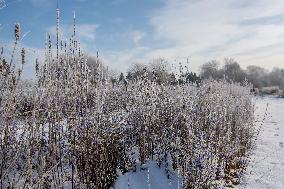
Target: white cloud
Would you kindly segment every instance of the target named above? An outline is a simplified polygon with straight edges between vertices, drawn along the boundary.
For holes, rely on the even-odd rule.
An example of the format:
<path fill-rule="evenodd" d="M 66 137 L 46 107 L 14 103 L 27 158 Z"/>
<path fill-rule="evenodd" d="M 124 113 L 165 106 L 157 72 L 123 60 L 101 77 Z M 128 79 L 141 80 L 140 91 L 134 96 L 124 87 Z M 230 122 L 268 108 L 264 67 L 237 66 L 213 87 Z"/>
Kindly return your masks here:
<path fill-rule="evenodd" d="M 246 0 L 166 0 L 164 6 L 157 9 L 149 15 L 149 23 L 153 28 L 153 32 L 147 32 L 147 38 L 153 38 L 152 44 L 148 44 L 146 50 L 140 50 L 139 54 L 145 61 L 160 57 L 164 57 L 174 62 L 181 60 L 185 61 L 189 56 L 191 64 L 191 68 L 195 71 L 198 71 L 201 64 L 212 59 L 222 59 L 226 57 L 233 57 L 244 67 L 253 64 L 261 66 L 270 69 L 275 66 L 283 66 L 284 32 L 284 0 L 278 0 L 271 1 L 265 0 L 252 1 Z M 122 51 L 116 54 L 116 60 L 121 60 L 130 62 L 134 62 L 138 59 L 136 55 L 139 50 L 137 48 L 134 54 L 132 50 L 126 51 Z M 146 31 L 138 31 L 131 33 L 134 44 L 141 44 L 145 38 Z"/>
<path fill-rule="evenodd" d="M 108 51 L 103 53 L 102 55 L 102 59 L 104 63 L 112 68 L 112 69 L 117 70 L 123 72 L 127 70 L 131 64 L 136 62 L 143 63 L 147 61 L 148 60 L 144 58 L 145 51 L 146 52 L 150 49 L 146 49 L 148 48 L 138 46 L 138 47 L 132 49 L 119 51 Z"/>
<path fill-rule="evenodd" d="M 82 25 L 78 25 L 77 29 L 78 33 L 78 36 L 83 39 L 90 40 L 95 40 L 95 34 L 98 27 L 98 25 L 96 24 L 80 24 Z"/>
<path fill-rule="evenodd" d="M 140 41 L 145 37 L 146 33 L 145 32 L 136 30 L 137 31 L 134 31 L 130 32 L 130 35 L 135 45 L 139 45 Z"/>
<path fill-rule="evenodd" d="M 238 60 L 244 66 L 251 64 L 260 64 L 267 68 L 280 65 L 281 60 L 280 51 L 275 49 L 280 48 L 284 49 L 284 25 L 275 23 L 275 20 L 284 21 L 283 15 L 284 9 L 284 1 L 278 0 L 273 1 L 261 0 L 255 1 L 241 0 L 237 1 L 233 0 L 198 0 L 168 0 L 164 7 L 155 11 L 150 18 L 150 22 L 154 28 L 154 38 L 159 41 L 168 41 L 173 45 L 163 49 L 155 49 L 146 55 L 149 57 L 156 56 L 162 56 L 170 58 L 181 57 L 189 55 L 194 59 L 208 59 L 223 58 L 227 56 L 232 56 Z M 261 59 L 265 53 L 274 56 L 279 57 L 279 59 L 272 57 L 271 62 L 266 55 L 266 64 Z M 243 22 L 250 20 L 249 24 L 243 24 Z M 282 17 L 278 18 L 280 14 Z M 263 20 L 266 20 L 265 24 Z"/>

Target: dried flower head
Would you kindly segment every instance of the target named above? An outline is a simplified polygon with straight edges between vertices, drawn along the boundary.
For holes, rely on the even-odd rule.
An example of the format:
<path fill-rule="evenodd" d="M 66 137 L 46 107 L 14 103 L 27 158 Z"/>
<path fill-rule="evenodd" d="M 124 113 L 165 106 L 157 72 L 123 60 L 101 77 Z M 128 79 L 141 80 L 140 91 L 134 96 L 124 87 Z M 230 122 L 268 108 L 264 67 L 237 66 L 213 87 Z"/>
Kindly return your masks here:
<path fill-rule="evenodd" d="M 7 62 L 4 58 L 2 61 L 3 66 L 4 66 L 8 63 Z"/>
<path fill-rule="evenodd" d="M 18 77 L 20 77 L 22 73 L 22 69 L 19 69 L 18 72 Z"/>
<path fill-rule="evenodd" d="M 16 41 L 18 41 L 20 37 L 20 25 L 21 24 L 17 23 L 15 25 L 15 37 Z"/>
<path fill-rule="evenodd" d="M 8 65 L 6 60 L 4 58 L 1 63 L 0 61 L 0 72 L 4 72 L 3 73 L 7 71 L 8 69 Z"/>
<path fill-rule="evenodd" d="M 25 50 L 26 49 L 22 48 L 21 53 L 22 64 L 25 64 Z"/>
<path fill-rule="evenodd" d="M 40 73 L 39 72 L 39 63 L 37 58 L 36 61 L 36 67 L 35 65 L 36 70 L 36 74 Z"/>

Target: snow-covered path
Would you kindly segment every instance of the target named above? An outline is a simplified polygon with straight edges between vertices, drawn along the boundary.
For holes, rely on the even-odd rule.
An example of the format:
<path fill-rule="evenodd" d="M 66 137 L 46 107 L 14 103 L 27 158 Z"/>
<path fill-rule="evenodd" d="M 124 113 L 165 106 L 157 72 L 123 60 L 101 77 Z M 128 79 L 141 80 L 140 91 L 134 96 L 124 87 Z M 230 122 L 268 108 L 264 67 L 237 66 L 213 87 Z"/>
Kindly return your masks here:
<path fill-rule="evenodd" d="M 284 99 L 274 98 L 261 98 L 256 100 L 256 111 L 257 119 L 262 120 L 265 113 L 265 109 L 268 103 L 268 114 L 265 121 L 263 125 L 258 139 L 256 148 L 253 153 L 247 172 L 247 173 L 244 177 L 241 185 L 236 188 L 243 189 L 284 189 Z M 260 125 L 260 122 L 257 123 Z"/>

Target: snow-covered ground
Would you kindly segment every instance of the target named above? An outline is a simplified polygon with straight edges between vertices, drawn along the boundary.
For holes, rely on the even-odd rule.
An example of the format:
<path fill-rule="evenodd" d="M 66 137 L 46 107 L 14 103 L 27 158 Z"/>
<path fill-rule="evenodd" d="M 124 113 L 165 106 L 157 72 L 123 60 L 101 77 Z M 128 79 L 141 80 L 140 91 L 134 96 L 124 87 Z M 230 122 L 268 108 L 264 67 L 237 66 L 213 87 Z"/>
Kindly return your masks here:
<path fill-rule="evenodd" d="M 168 179 L 164 168 L 159 168 L 157 164 L 151 161 L 147 163 L 145 167 L 149 167 L 148 168 L 142 171 L 135 172 L 131 172 L 127 173 L 124 175 L 119 176 L 115 184 L 114 189 L 149 189 L 147 188 L 156 189 L 175 189 L 182 188 L 181 186 L 181 182 L 178 183 L 178 178 L 177 174 L 171 172 L 170 179 Z M 180 177 L 179 180 L 183 180 Z M 179 185 L 180 187 L 177 186 Z"/>
<path fill-rule="evenodd" d="M 284 99 L 276 98 L 260 98 L 256 100 L 256 107 L 257 125 L 262 128 L 256 144 L 256 148 L 253 152 L 249 166 L 246 174 L 243 178 L 240 186 L 235 187 L 241 189 L 284 189 Z M 149 188 L 149 181 L 150 183 L 150 188 L 157 189 L 178 189 L 177 175 L 171 175 L 172 179 L 168 180 L 164 169 L 161 169 L 153 162 L 148 163 L 150 179 L 148 181 L 148 170 L 127 173 L 124 175 L 120 175 L 115 184 L 114 189 L 142 189 Z M 267 113 L 265 121 L 263 123 L 264 114 Z M 267 112 L 265 111 L 268 103 Z"/>
<path fill-rule="evenodd" d="M 258 139 L 256 144 L 256 148 L 253 153 L 251 157 L 251 161 L 248 168 L 247 173 L 244 177 L 242 183 L 236 188 L 243 189 L 284 189 L 284 99 L 276 98 L 267 98 L 260 98 L 256 100 L 256 114 L 259 121 L 263 118 L 267 104 L 268 104 L 268 114 L 261 128 L 262 128 Z M 258 126 L 262 123 L 258 122 Z"/>

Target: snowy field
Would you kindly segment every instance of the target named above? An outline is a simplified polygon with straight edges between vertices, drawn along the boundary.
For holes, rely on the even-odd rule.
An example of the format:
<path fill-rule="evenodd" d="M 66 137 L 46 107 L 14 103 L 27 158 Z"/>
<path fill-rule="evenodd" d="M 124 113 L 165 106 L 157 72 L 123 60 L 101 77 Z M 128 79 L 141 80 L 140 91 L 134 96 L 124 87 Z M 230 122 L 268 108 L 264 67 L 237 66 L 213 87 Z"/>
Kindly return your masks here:
<path fill-rule="evenodd" d="M 265 113 L 266 107 L 268 103 L 268 114 L 264 123 L 261 128 L 261 131 L 258 139 L 256 148 L 253 153 L 251 161 L 248 168 L 247 173 L 244 177 L 242 183 L 238 188 L 241 189 L 284 189 L 284 99 L 276 98 L 261 98 L 256 100 L 256 114 L 258 121 L 262 120 Z M 258 122 L 258 126 L 260 126 L 261 122 Z"/>
<path fill-rule="evenodd" d="M 284 189 L 284 99 L 272 98 L 260 98 L 256 100 L 256 118 L 258 127 L 261 127 L 261 131 L 258 139 L 257 140 L 257 145 L 251 157 L 251 161 L 248 168 L 247 173 L 242 180 L 242 184 L 236 188 L 243 189 Z M 182 188 L 180 184 L 177 181 L 177 175 L 172 175 L 172 177 L 169 181 L 166 177 L 165 171 L 161 169 L 154 163 L 150 163 L 149 170 L 140 171 L 135 173 L 128 173 L 119 177 L 116 182 L 114 189 L 142 189 L 149 188 L 150 183 L 150 188 L 157 189 L 173 189 Z M 263 121 L 264 115 L 266 118 L 264 122 Z M 268 109 L 266 109 L 268 103 Z M 148 180 L 148 174 L 150 175 Z"/>

